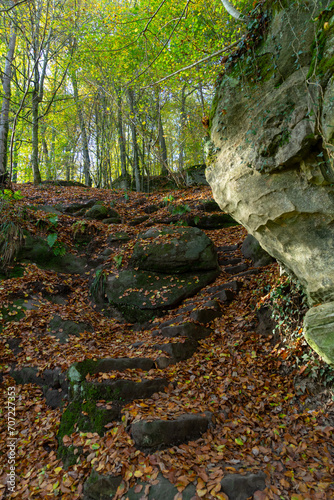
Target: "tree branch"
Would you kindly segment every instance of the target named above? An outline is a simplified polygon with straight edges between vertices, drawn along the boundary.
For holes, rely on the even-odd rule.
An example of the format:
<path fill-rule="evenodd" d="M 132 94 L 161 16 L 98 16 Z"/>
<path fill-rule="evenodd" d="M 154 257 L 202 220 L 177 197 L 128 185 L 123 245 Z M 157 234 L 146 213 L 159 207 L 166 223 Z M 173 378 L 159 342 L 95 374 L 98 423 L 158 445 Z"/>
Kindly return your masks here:
<path fill-rule="evenodd" d="M 9 7 L 6 9 L 4 9 L 0 10 L 0 13 L 9 12 L 15 8 L 16 7 L 22 4 L 28 2 L 26 1 L 31 1 L 29 0 L 22 0 L 20 1 L 15 3 L 10 7 Z"/>
<path fill-rule="evenodd" d="M 174 76 L 180 73 L 188 70 L 191 69 L 199 64 L 200 64 L 209 60 L 221 54 L 234 47 L 240 43 L 240 39 L 239 41 L 235 42 L 232 44 L 206 57 L 195 62 L 188 66 L 184 67 L 157 81 L 145 87 L 140 88 L 144 90 L 151 87 L 155 85 L 157 85 Z"/>
<path fill-rule="evenodd" d="M 247 22 L 251 19 L 247 16 L 245 16 L 235 9 L 233 5 L 228 1 L 230 0 L 221 0 L 226 11 L 233 17 L 238 20 L 240 20 L 243 22 Z"/>

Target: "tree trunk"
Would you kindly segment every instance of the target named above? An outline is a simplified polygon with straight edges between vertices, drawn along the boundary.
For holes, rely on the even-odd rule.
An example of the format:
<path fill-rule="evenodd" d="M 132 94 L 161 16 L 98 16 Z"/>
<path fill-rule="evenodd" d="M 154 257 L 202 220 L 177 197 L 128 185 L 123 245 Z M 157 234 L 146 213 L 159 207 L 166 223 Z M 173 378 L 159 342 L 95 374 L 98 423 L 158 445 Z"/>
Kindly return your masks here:
<path fill-rule="evenodd" d="M 130 112 L 131 113 L 130 120 L 132 137 L 133 153 L 133 170 L 135 179 L 136 191 L 140 192 L 141 188 L 140 183 L 139 158 L 137 138 L 136 121 L 135 109 L 134 100 L 134 93 L 133 89 L 129 89 L 128 94 L 129 98 Z"/>
<path fill-rule="evenodd" d="M 38 139 L 39 117 L 39 99 L 38 84 L 38 80 L 35 80 L 34 87 L 32 94 L 32 149 L 31 162 L 33 173 L 34 184 L 36 185 L 41 183 L 41 177 L 39 169 L 38 160 Z M 35 73 L 35 79 L 36 77 L 36 71 Z"/>
<path fill-rule="evenodd" d="M 88 141 L 86 130 L 85 123 L 82 106 L 79 100 L 77 82 L 75 74 L 72 74 L 72 82 L 74 95 L 74 99 L 76 103 L 81 133 L 82 145 L 83 163 L 83 167 L 85 179 L 85 183 L 88 187 L 92 185 L 92 180 L 90 174 L 90 161 Z"/>
<path fill-rule="evenodd" d="M 179 170 L 183 172 L 184 164 L 184 148 L 185 134 L 186 112 L 185 108 L 186 104 L 186 97 L 185 93 L 186 85 L 184 85 L 182 89 L 181 96 L 181 100 L 180 121 L 179 144 Z"/>
<path fill-rule="evenodd" d="M 5 172 L 7 168 L 7 146 L 9 126 L 9 111 L 11 92 L 12 64 L 16 42 L 16 26 L 12 23 L 11 29 L 11 33 L 8 47 L 3 76 L 3 96 L 1 113 L 0 118 L 0 174 Z"/>
<path fill-rule="evenodd" d="M 156 107 L 157 109 L 158 131 L 158 137 L 160 153 L 161 169 L 161 175 L 167 175 L 168 173 L 168 163 L 167 148 L 164 133 L 161 115 L 160 98 L 160 93 L 158 90 L 157 97 Z"/>
<path fill-rule="evenodd" d="M 121 172 L 121 176 L 123 176 L 126 183 L 127 174 L 126 149 L 125 139 L 123 133 L 123 126 L 122 103 L 122 98 L 121 94 L 119 90 L 117 90 L 117 112 L 118 110 L 117 119 L 117 123 L 119 143 L 120 153 Z"/>

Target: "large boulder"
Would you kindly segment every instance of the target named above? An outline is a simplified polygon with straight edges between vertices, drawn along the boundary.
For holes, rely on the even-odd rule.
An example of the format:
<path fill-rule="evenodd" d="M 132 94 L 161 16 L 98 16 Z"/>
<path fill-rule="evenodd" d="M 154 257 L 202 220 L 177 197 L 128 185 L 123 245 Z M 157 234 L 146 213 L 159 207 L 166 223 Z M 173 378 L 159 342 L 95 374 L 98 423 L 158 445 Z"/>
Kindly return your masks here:
<path fill-rule="evenodd" d="M 104 290 L 109 303 L 120 311 L 129 322 L 143 322 L 149 319 L 167 309 L 175 307 L 185 299 L 196 294 L 204 287 L 215 279 L 219 273 L 218 269 L 206 272 L 175 274 L 167 274 L 155 273 L 151 271 L 134 271 L 130 269 L 122 271 L 117 275 L 108 277 L 105 283 Z"/>
<path fill-rule="evenodd" d="M 165 273 L 181 273 L 199 271 L 207 271 L 217 269 L 218 266 L 217 257 L 212 241 L 206 236 L 204 232 L 196 228 L 184 227 L 167 227 L 162 229 L 153 228 L 139 235 L 138 241 L 135 245 L 131 261 L 132 265 L 142 270 L 147 270 Z"/>
<path fill-rule="evenodd" d="M 86 212 L 85 217 L 87 219 L 101 220 L 109 218 L 120 220 L 118 212 L 112 208 L 104 206 L 104 205 L 98 203 L 94 205 Z"/>
<path fill-rule="evenodd" d="M 328 2 L 312 0 L 300 8 L 288 3 L 280 4 L 272 0 L 266 3 L 272 17 L 265 34 L 253 33 L 252 40 L 262 40 L 256 46 L 249 42 L 249 50 L 241 49 L 231 60 L 218 86 L 211 114 L 211 142 L 208 146 L 208 166 L 206 175 L 220 208 L 242 224 L 259 242 L 262 248 L 284 265 L 305 287 L 310 305 L 334 301 L 334 195 L 333 184 L 334 108 L 333 104 L 334 84 L 334 6 L 327 7 Z"/>

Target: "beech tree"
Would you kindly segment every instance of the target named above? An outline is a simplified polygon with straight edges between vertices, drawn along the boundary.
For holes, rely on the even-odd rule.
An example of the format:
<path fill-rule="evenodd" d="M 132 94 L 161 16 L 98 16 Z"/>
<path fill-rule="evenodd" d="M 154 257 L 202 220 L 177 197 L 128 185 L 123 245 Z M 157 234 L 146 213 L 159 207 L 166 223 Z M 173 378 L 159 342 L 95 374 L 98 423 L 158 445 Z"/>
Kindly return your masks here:
<path fill-rule="evenodd" d="M 208 103 L 211 99 L 216 76 L 222 71 L 221 56 L 232 52 L 245 29 L 241 17 L 230 2 L 199 0 L 177 3 L 167 0 L 113 2 L 109 0 L 31 0 L 19 3 L 20 25 L 25 29 L 17 30 L 16 39 L 17 53 L 12 68 L 15 73 L 15 102 L 7 99 L 8 121 L 11 131 L 11 159 L 18 167 L 18 180 L 31 179 L 27 163 L 32 167 L 34 182 L 38 183 L 44 178 L 63 176 L 81 179 L 82 172 L 87 185 L 111 186 L 120 175 L 123 187 L 133 185 L 138 189 L 153 176 L 162 173 L 174 176 L 189 165 L 203 162 L 202 149 L 207 133 L 201 124 L 202 117 L 209 114 Z M 248 12 L 252 6 L 251 0 L 240 0 L 237 5 L 240 12 Z M 10 38 L 8 33 L 6 43 L 2 45 L 3 60 L 9 62 L 8 52 Z M 10 26 L 9 12 L 2 12 Z M 232 19 L 225 6 L 235 15 Z M 6 108 L 6 100 L 2 99 L 2 107 Z M 3 74 L 11 75 L 3 69 Z"/>

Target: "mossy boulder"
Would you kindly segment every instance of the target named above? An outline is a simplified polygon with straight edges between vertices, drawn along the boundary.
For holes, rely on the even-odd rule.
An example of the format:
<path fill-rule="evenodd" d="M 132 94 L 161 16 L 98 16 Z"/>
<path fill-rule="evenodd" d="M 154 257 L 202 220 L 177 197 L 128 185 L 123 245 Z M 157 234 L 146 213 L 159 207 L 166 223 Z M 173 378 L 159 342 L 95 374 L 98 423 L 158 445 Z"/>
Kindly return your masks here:
<path fill-rule="evenodd" d="M 86 323 L 80 322 L 76 322 L 69 320 L 63 320 L 59 315 L 55 315 L 51 320 L 49 324 L 49 329 L 50 333 L 55 335 L 60 341 L 60 343 L 65 343 L 68 339 L 70 335 L 78 336 L 85 331 L 89 332 L 93 332 L 92 326 Z"/>
<path fill-rule="evenodd" d="M 144 321 L 149 319 L 167 309 L 174 307 L 180 303 L 186 298 L 194 295 L 205 286 L 215 280 L 220 270 L 214 270 L 206 272 L 175 274 L 162 274 L 146 271 L 140 271 L 126 270 L 121 272 L 116 276 L 108 277 L 105 284 L 105 291 L 109 304 L 116 307 L 124 316 L 129 322 Z"/>
<path fill-rule="evenodd" d="M 163 229 L 153 228 L 139 235 L 138 240 L 135 246 L 131 260 L 131 264 L 141 270 L 146 270 L 168 274 L 181 273 L 200 271 L 207 271 L 217 269 L 218 265 L 217 256 L 212 241 L 200 230 L 196 228 L 188 228 L 183 227 L 173 228 L 168 227 Z"/>
<path fill-rule="evenodd" d="M 85 218 L 97 220 L 101 220 L 109 218 L 120 219 L 118 212 L 112 208 L 104 206 L 105 205 L 100 204 L 96 204 L 90 208 L 85 214 Z"/>
<path fill-rule="evenodd" d="M 84 200 L 80 202 L 68 203 L 60 203 L 55 206 L 55 208 L 61 212 L 68 214 L 74 214 L 80 211 L 81 210 L 86 211 L 97 203 L 97 200 L 92 199 L 90 200 Z"/>
<path fill-rule="evenodd" d="M 46 240 L 40 237 L 34 236 L 27 232 L 25 232 L 24 247 L 19 250 L 17 258 L 18 261 L 29 261 L 38 265 L 41 269 L 52 270 L 63 273 L 74 274 L 82 274 L 87 271 L 86 262 L 85 260 L 68 252 L 64 255 L 55 255 L 53 251 L 49 246 Z"/>

